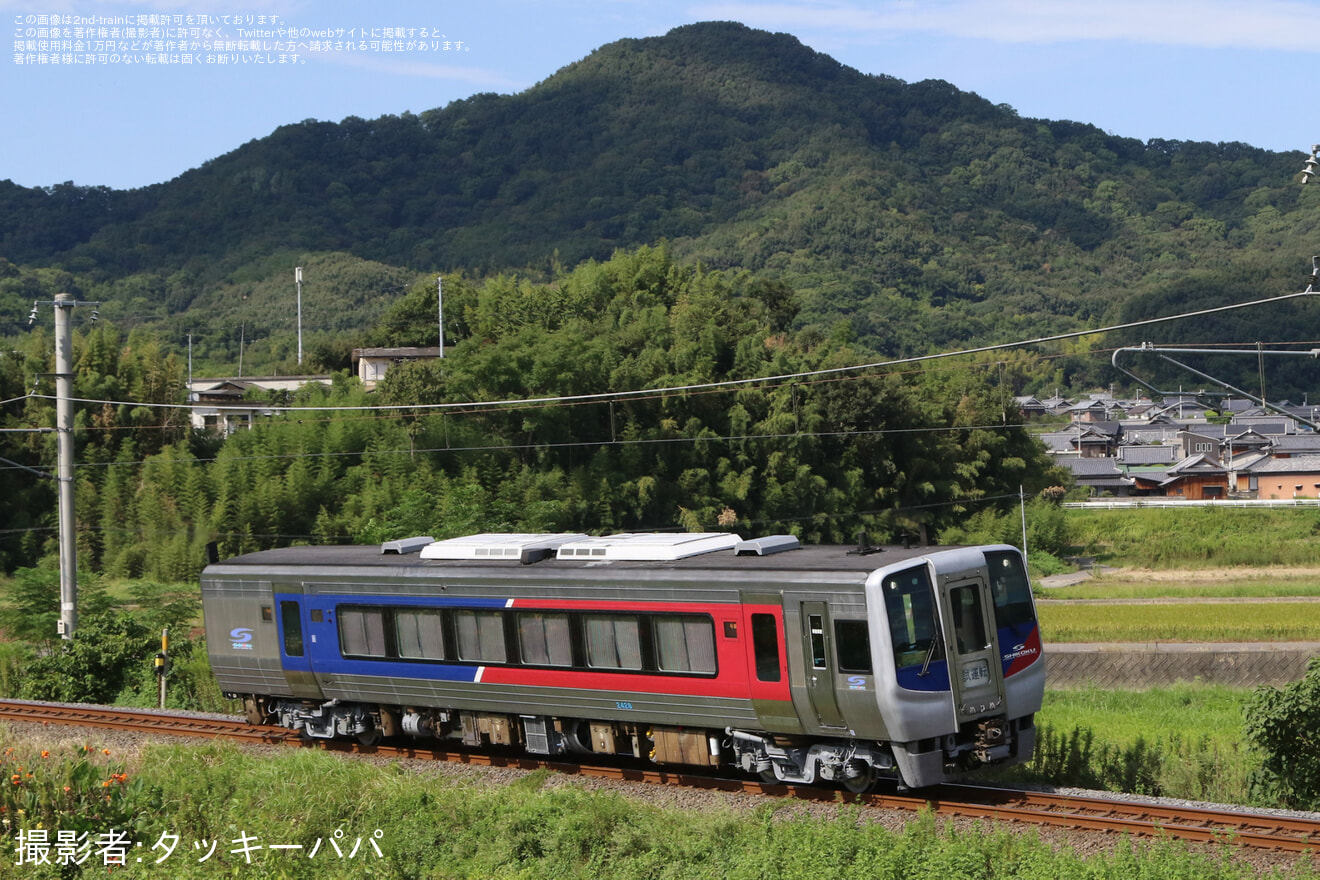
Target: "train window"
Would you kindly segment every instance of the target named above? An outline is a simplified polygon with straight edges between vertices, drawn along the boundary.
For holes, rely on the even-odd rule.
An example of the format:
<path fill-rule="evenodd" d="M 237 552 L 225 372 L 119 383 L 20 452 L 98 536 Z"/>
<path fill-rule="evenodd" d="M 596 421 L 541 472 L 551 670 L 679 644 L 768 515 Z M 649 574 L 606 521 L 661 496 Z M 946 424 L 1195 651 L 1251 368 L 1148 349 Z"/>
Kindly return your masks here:
<path fill-rule="evenodd" d="M 757 680 L 776 683 L 781 680 L 780 655 L 777 622 L 773 614 L 758 613 L 751 616 L 752 636 Z"/>
<path fill-rule="evenodd" d="M 638 618 L 634 616 L 595 614 L 584 615 L 587 640 L 588 665 L 595 668 L 641 669 L 642 665 Z"/>
<path fill-rule="evenodd" d="M 711 674 L 716 672 L 716 664 L 713 623 L 708 619 L 688 616 L 666 616 L 652 617 L 657 651 L 658 667 L 664 671 L 704 673 Z"/>
<path fill-rule="evenodd" d="M 517 617 L 522 662 L 533 665 L 572 666 L 572 646 L 568 613 L 519 613 Z"/>
<path fill-rule="evenodd" d="M 882 590 L 884 597 L 896 667 L 901 668 L 943 659 L 942 642 L 937 637 L 933 592 L 925 565 L 920 565 L 892 575 L 884 579 Z"/>
<path fill-rule="evenodd" d="M 396 644 L 399 657 L 409 659 L 444 660 L 445 642 L 441 613 L 437 610 L 417 609 L 419 610 L 395 609 L 394 616 Z"/>
<path fill-rule="evenodd" d="M 341 653 L 346 656 L 373 657 L 387 657 L 383 610 L 367 609 L 341 607 L 338 612 Z"/>
<path fill-rule="evenodd" d="M 825 641 L 825 633 L 822 615 L 809 615 L 809 630 L 813 668 L 818 670 L 828 668 Z"/>
<path fill-rule="evenodd" d="M 868 623 L 864 620 L 836 620 L 835 624 L 836 644 L 838 667 L 841 672 L 855 672 L 868 673 L 872 672 L 869 638 Z"/>
<path fill-rule="evenodd" d="M 990 640 L 986 631 L 980 598 L 980 589 L 978 584 L 970 584 L 951 589 L 949 595 L 958 653 L 963 654 L 984 650 L 989 644 Z"/>
<path fill-rule="evenodd" d="M 496 611 L 481 611 L 461 610 L 454 613 L 457 631 L 459 659 L 470 661 L 501 663 L 506 662 L 507 656 L 504 639 L 503 618 L 501 613 Z"/>
<path fill-rule="evenodd" d="M 991 591 L 994 599 L 996 627 L 1013 627 L 1035 622 L 1030 584 L 1019 555 L 1011 552 L 996 551 L 985 554 L 990 576 Z"/>
<path fill-rule="evenodd" d="M 290 657 L 301 657 L 304 653 L 299 603 L 295 601 L 280 601 L 280 607 L 281 621 L 283 629 L 284 653 Z"/>

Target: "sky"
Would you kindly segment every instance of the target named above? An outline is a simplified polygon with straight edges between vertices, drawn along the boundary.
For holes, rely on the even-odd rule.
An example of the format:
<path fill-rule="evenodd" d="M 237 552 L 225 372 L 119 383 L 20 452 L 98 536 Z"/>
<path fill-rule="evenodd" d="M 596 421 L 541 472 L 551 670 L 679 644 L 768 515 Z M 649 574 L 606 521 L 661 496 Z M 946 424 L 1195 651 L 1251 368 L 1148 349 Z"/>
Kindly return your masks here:
<path fill-rule="evenodd" d="M 871 0 L 779 0 L 775 2 L 696 0 L 487 0 L 483 3 L 409 0 L 223 0 L 0 0 L 0 18 L 7 31 L 0 73 L 0 177 L 28 187 L 70 182 L 126 189 L 164 182 L 288 123 L 423 112 L 481 92 L 519 93 L 614 39 L 662 35 L 673 27 L 700 21 L 729 20 L 794 36 L 806 45 L 860 71 L 912 81 L 941 79 L 1027 117 L 1078 120 L 1124 137 L 1245 143 L 1276 151 L 1308 151 L 1320 138 L 1313 79 L 1320 52 L 1320 0 Z M 366 39 L 367 49 L 350 52 L 340 46 Z"/>

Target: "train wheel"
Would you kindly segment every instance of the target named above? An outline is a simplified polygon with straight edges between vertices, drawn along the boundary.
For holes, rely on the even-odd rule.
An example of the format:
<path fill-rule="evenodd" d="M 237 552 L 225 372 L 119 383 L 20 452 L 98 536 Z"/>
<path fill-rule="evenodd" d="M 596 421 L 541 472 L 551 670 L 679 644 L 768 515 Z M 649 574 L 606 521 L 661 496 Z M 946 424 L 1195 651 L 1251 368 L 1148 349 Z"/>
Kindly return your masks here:
<path fill-rule="evenodd" d="M 762 784 L 771 785 L 782 784 L 773 769 L 769 769 L 758 772 L 758 778 Z"/>
<path fill-rule="evenodd" d="M 843 785 L 846 790 L 855 794 L 863 794 L 870 790 L 875 784 L 877 776 L 874 766 L 870 764 L 861 764 L 861 769 L 858 775 L 843 779 Z"/>
<path fill-rule="evenodd" d="M 362 732 L 357 735 L 357 741 L 362 745 L 367 747 L 376 745 L 382 738 L 382 732 L 377 726 Z"/>

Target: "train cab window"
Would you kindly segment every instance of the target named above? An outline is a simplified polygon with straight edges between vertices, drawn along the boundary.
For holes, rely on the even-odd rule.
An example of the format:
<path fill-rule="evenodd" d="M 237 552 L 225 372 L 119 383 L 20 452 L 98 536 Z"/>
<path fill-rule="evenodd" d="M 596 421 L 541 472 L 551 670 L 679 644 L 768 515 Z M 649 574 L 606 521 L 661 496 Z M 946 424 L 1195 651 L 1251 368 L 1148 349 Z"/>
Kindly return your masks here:
<path fill-rule="evenodd" d="M 443 660 L 445 651 L 445 640 L 440 611 L 423 609 L 414 610 L 396 609 L 394 615 L 396 646 L 399 657 L 408 659 Z"/>
<path fill-rule="evenodd" d="M 990 641 L 985 625 L 980 598 L 980 589 L 975 583 L 951 589 L 949 595 L 958 654 L 963 654 L 983 650 L 989 645 Z"/>
<path fill-rule="evenodd" d="M 304 655 L 304 650 L 299 603 L 295 601 L 280 601 L 280 608 L 281 622 L 283 630 L 284 653 L 290 657 L 300 657 Z"/>
<path fill-rule="evenodd" d="M 379 609 L 371 609 L 340 607 L 338 611 L 338 618 L 341 652 L 344 656 L 375 657 L 382 658 L 387 656 L 383 611 Z"/>
<path fill-rule="evenodd" d="M 777 682 L 781 680 L 780 654 L 777 622 L 774 615 L 761 613 L 751 615 L 752 637 L 757 680 L 768 682 Z"/>
<path fill-rule="evenodd" d="M 836 620 L 835 628 L 838 668 L 841 672 L 868 673 L 872 672 L 869 638 L 868 623 L 864 620 Z"/>
<path fill-rule="evenodd" d="M 459 659 L 470 661 L 496 663 L 503 663 L 508 660 L 504 638 L 503 615 L 496 611 L 481 611 L 461 610 L 454 613 L 457 633 Z"/>
<path fill-rule="evenodd" d="M 588 665 L 595 668 L 642 669 L 639 623 L 637 616 L 588 614 L 583 617 L 586 631 Z"/>
<path fill-rule="evenodd" d="M 652 617 L 659 668 L 664 671 L 701 673 L 712 674 L 716 672 L 716 662 L 713 625 L 710 620 L 691 616 L 666 616 Z"/>
<path fill-rule="evenodd" d="M 1002 551 L 993 551 L 985 554 L 990 576 L 991 591 L 994 600 L 996 627 L 1013 627 L 1035 622 L 1030 584 L 1018 554 Z"/>
<path fill-rule="evenodd" d="M 522 662 L 533 665 L 572 666 L 572 644 L 569 617 L 566 613 L 529 613 L 517 614 L 519 642 Z"/>
<path fill-rule="evenodd" d="M 937 634 L 933 592 L 926 567 L 921 565 L 885 577 L 882 587 L 896 667 L 903 668 L 943 659 L 943 645 Z"/>

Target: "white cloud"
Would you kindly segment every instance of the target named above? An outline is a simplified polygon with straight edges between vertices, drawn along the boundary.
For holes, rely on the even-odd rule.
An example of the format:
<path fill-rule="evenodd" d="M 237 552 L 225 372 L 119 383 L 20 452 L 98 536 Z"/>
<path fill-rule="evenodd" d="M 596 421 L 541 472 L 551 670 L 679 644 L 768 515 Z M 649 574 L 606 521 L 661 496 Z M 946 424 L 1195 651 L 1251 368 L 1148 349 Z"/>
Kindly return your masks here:
<path fill-rule="evenodd" d="M 1320 7 L 1304 0 L 1263 0 L 1247 3 L 1236 0 L 1104 0 L 1092 3 L 1058 0 L 889 0 L 865 4 L 836 0 L 765 3 L 732 1 L 701 3 L 688 8 L 700 18 L 737 20 L 752 26 L 801 32 L 827 30 L 892 38 L 908 33 L 1013 43 L 1041 44 L 1103 40 L 1188 47 L 1255 49 L 1320 52 L 1316 33 L 1320 28 Z"/>

